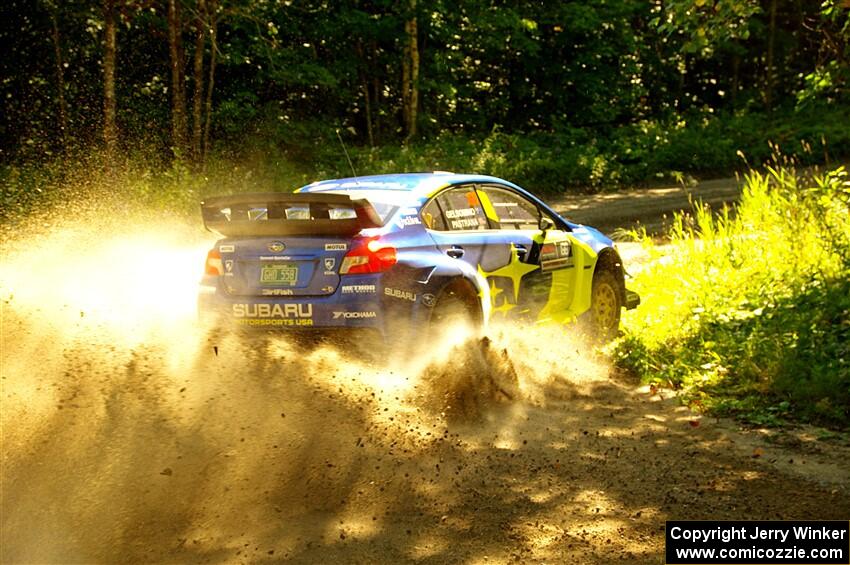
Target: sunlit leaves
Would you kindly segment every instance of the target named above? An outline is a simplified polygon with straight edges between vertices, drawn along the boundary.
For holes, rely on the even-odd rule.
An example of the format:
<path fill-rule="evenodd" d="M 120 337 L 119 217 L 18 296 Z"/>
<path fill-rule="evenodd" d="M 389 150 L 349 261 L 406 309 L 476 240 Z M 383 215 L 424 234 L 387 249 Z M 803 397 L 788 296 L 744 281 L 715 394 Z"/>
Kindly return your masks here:
<path fill-rule="evenodd" d="M 758 0 L 721 0 L 710 2 L 702 0 L 664 0 L 663 5 L 663 12 L 653 20 L 660 30 L 669 35 L 678 34 L 683 37 L 682 49 L 686 52 L 708 56 L 721 44 L 734 40 L 748 39 L 750 32 L 750 19 L 761 11 Z"/>
<path fill-rule="evenodd" d="M 628 338 L 622 341 L 618 353 L 621 362 L 649 378 L 673 381 L 717 409 L 741 411 L 749 418 L 773 413 L 771 423 L 779 423 L 778 415 L 792 412 L 834 423 L 850 418 L 850 211 L 839 195 L 847 190 L 843 168 L 818 178 L 801 182 L 792 170 L 773 169 L 766 175 L 751 172 L 736 212 L 715 217 L 699 206 L 692 217 L 678 216 L 670 232 L 671 244 L 657 252 L 652 264 L 640 272 L 632 284 L 644 298 L 638 310 L 625 316 Z M 781 412 L 770 406 L 786 406 Z"/>

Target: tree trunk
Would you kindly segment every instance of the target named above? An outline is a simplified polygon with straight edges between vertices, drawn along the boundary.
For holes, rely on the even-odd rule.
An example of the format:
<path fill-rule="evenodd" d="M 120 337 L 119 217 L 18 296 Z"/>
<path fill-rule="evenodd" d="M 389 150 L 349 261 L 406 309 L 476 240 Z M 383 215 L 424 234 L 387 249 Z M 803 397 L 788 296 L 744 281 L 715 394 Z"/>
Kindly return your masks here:
<path fill-rule="evenodd" d="M 202 163 L 206 164 L 206 159 L 209 152 L 209 146 L 211 122 L 212 110 L 212 100 L 214 84 L 214 76 L 218 49 L 217 48 L 217 29 L 216 0 L 209 0 L 207 6 L 210 40 L 210 59 L 205 106 L 205 121 L 203 134 L 202 153 Z"/>
<path fill-rule="evenodd" d="M 116 100 L 115 95 L 116 30 L 114 0 L 104 0 L 105 44 L 103 69 L 104 67 L 104 121 L 103 132 L 107 155 L 108 167 L 112 164 L 117 152 Z"/>
<path fill-rule="evenodd" d="M 416 16 L 409 21 L 409 35 L 411 59 L 411 79 L 410 112 L 409 137 L 415 136 L 417 132 L 418 104 L 419 92 L 419 68 L 418 33 Z M 415 0 L 411 0 L 412 7 L 415 8 Z"/>
<path fill-rule="evenodd" d="M 364 78 L 362 82 L 362 89 L 365 101 L 366 122 L 367 128 L 367 132 L 370 148 L 375 146 L 373 130 L 371 102 L 368 82 Z"/>
<path fill-rule="evenodd" d="M 408 125 L 409 127 L 410 101 L 411 72 L 410 63 L 409 43 L 405 42 L 402 58 L 402 125 L 405 136 L 409 134 Z"/>
<path fill-rule="evenodd" d="M 403 100 L 406 137 L 406 142 L 416 135 L 418 102 L 419 61 L 417 20 L 415 12 L 416 8 L 416 0 L 409 0 L 410 18 L 405 22 L 406 40 L 406 46 L 404 52 L 403 79 Z"/>
<path fill-rule="evenodd" d="M 776 22 L 777 0 L 771 0 L 768 45 L 766 60 L 766 80 L 764 97 L 766 107 L 769 113 L 773 108 L 774 66 L 775 37 L 776 33 Z"/>
<path fill-rule="evenodd" d="M 365 107 L 365 113 L 367 133 L 370 147 L 374 147 L 374 143 L 371 102 L 368 79 L 368 73 L 363 71 L 361 66 L 359 77 L 361 84 L 361 89 L 364 97 Z M 361 65 L 367 64 L 367 60 L 364 54 L 362 43 L 358 40 L 356 44 L 356 51 L 360 60 Z"/>
<path fill-rule="evenodd" d="M 203 81 L 205 36 L 207 25 L 206 7 L 205 0 L 198 0 L 197 5 L 196 36 L 193 71 L 194 88 L 193 99 L 192 155 L 193 162 L 197 165 L 201 163 L 203 157 L 201 144 L 202 140 L 202 115 L 204 92 L 204 86 Z"/>
<path fill-rule="evenodd" d="M 740 86 L 740 55 L 736 52 L 733 56 L 733 73 L 732 82 L 731 105 L 734 110 L 737 106 L 737 97 Z"/>
<path fill-rule="evenodd" d="M 380 142 L 382 121 L 381 118 L 381 102 L 380 98 L 382 93 L 381 82 L 376 71 L 372 77 L 372 92 L 373 96 L 372 100 L 373 122 L 373 135 L 377 142 Z M 370 41 L 370 49 L 371 59 L 377 65 L 380 60 L 378 54 L 377 41 Z"/>
<path fill-rule="evenodd" d="M 169 0 L 168 9 L 168 31 L 170 59 L 172 82 L 172 138 L 173 150 L 176 156 L 185 157 L 187 131 L 186 98 L 185 94 L 183 53 L 182 42 L 182 24 L 179 4 L 179 0 Z"/>
<path fill-rule="evenodd" d="M 58 22 L 57 8 L 55 5 L 51 10 L 52 32 L 52 39 L 55 55 L 57 90 L 58 115 L 62 144 L 62 149 L 65 153 L 68 148 L 68 128 L 67 105 L 65 97 L 64 62 L 61 46 L 61 40 Z"/>
<path fill-rule="evenodd" d="M 687 53 L 682 53 L 682 61 L 679 68 L 678 89 L 676 99 L 676 110 L 679 112 L 683 111 L 686 107 L 686 94 L 685 90 L 686 86 L 686 77 L 688 70 L 688 57 Z"/>

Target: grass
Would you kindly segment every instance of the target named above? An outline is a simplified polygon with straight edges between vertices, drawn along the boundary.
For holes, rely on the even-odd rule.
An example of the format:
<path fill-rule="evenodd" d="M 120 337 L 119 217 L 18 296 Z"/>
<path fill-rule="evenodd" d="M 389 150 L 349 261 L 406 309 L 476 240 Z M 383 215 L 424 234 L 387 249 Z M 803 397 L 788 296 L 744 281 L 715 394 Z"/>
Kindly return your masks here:
<path fill-rule="evenodd" d="M 658 245 L 644 234 L 634 234 L 652 256 L 651 262 L 631 283 L 644 299 L 642 306 L 624 317 L 625 335 L 615 347 L 616 362 L 640 375 L 646 381 L 681 388 L 688 403 L 715 414 L 733 415 L 759 425 L 778 425 L 790 420 L 808 421 L 846 430 L 850 424 L 850 183 L 843 167 L 816 178 L 801 178 L 789 169 L 769 169 L 767 173 L 751 172 L 739 205 L 718 215 L 697 205 L 692 215 L 677 215 L 669 234 L 669 245 Z"/>

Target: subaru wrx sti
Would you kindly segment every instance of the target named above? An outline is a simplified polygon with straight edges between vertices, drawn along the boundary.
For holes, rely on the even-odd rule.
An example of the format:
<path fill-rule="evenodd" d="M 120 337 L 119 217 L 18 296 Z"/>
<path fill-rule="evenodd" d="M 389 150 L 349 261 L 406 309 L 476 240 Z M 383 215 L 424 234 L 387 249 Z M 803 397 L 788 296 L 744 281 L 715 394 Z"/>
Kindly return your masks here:
<path fill-rule="evenodd" d="M 201 206 L 205 227 L 222 236 L 208 254 L 198 299 L 201 314 L 215 317 L 219 323 L 259 328 L 304 329 L 370 328 L 388 337 L 420 335 L 458 315 L 479 326 L 494 321 L 565 324 L 581 319 L 598 337 L 609 338 L 617 332 L 622 308 L 635 308 L 640 297 L 625 288 L 624 267 L 611 239 L 593 228 L 567 221 L 531 193 L 512 183 L 495 177 L 437 172 L 370 176 L 316 182 L 290 193 L 243 194 L 205 199 Z"/>

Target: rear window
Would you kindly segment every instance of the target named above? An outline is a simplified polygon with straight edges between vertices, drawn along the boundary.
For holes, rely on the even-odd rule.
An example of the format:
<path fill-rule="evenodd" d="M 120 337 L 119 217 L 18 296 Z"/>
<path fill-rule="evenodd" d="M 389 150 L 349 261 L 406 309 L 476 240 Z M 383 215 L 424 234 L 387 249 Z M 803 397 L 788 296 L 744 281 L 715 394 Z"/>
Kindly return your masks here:
<path fill-rule="evenodd" d="M 442 211 L 439 206 L 437 199 L 432 200 L 423 208 L 421 216 L 424 223 L 427 228 L 439 231 L 446 231 L 448 230 Z"/>
<path fill-rule="evenodd" d="M 310 193 L 341 194 L 349 196 L 353 199 L 364 199 L 370 202 L 383 223 L 401 206 L 409 205 L 411 198 L 409 193 L 400 191 L 392 192 L 384 190 L 334 190 L 332 191 L 320 191 L 306 192 Z"/>
<path fill-rule="evenodd" d="M 333 220 L 356 219 L 357 215 L 354 207 L 347 205 L 316 203 L 274 203 L 263 206 L 243 206 L 235 205 L 230 207 L 222 208 L 221 212 L 228 221 L 241 220 L 257 221 L 282 219 L 289 220 L 314 220 L 318 219 Z"/>
<path fill-rule="evenodd" d="M 364 229 L 382 226 L 393 206 L 387 203 L 372 203 L 362 198 L 351 198 L 351 194 L 309 194 L 257 193 L 215 197 L 210 198 L 201 203 L 204 224 L 210 230 L 229 237 L 265 235 L 346 235 L 356 233 Z"/>

